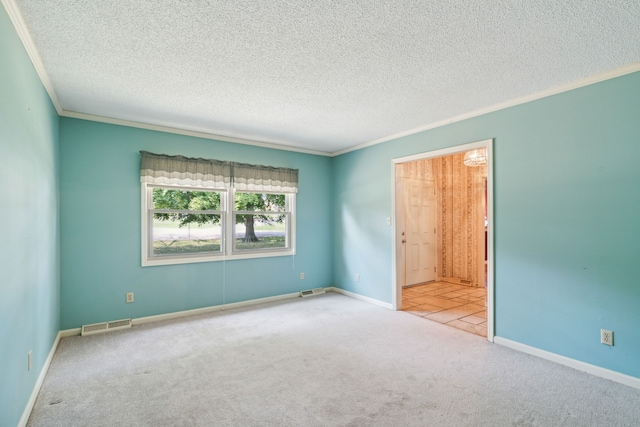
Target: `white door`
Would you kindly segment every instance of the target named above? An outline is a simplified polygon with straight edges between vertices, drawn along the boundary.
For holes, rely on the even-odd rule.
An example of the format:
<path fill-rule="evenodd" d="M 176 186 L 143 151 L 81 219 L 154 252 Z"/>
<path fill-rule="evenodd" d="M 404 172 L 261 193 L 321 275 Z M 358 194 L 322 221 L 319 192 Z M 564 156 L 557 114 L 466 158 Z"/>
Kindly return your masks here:
<path fill-rule="evenodd" d="M 404 240 L 405 268 L 405 286 L 436 280 L 436 210 L 435 189 L 433 181 L 408 178 L 403 178 L 402 184 L 404 219 L 404 235 L 400 236 Z"/>

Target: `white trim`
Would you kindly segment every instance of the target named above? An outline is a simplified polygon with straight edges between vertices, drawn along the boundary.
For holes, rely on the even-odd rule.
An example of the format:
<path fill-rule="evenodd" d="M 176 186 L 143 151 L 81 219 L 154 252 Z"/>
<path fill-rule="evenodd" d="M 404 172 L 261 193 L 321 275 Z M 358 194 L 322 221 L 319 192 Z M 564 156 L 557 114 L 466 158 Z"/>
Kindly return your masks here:
<path fill-rule="evenodd" d="M 20 420 L 19 419 L 18 427 L 22 427 L 26 426 L 45 378 L 62 336 L 62 331 L 59 331 L 55 339 L 51 349 L 38 377 Z"/>
<path fill-rule="evenodd" d="M 396 164 L 399 163 L 404 163 L 430 158 L 441 157 L 464 152 L 478 148 L 485 148 L 491 145 L 494 140 L 491 138 L 486 139 L 470 143 L 463 144 L 426 152 L 423 152 L 407 156 L 392 159 L 392 163 Z"/>
<path fill-rule="evenodd" d="M 296 298 L 300 297 L 300 291 L 297 292 L 237 302 L 175 312 L 138 318 L 131 319 L 132 325 L 133 326 L 191 316 L 237 308 L 250 306 L 277 301 Z M 379 306 L 390 309 L 393 308 L 388 303 L 337 288 L 335 287 L 324 287 L 325 291 L 338 293 Z M 77 336 L 81 335 L 81 328 L 71 328 L 73 329 L 61 330 L 59 333 L 55 345 L 57 347 L 59 339 L 64 337 Z M 52 349 L 51 358 L 56 349 Z"/>
<path fill-rule="evenodd" d="M 237 193 L 241 193 L 262 192 L 259 190 L 238 190 L 232 185 L 229 189 L 229 195 L 227 199 L 229 208 L 223 212 L 226 217 L 225 223 L 228 224 L 226 236 L 227 238 L 224 248 L 224 254 L 228 260 L 258 258 L 278 256 L 294 256 L 296 252 L 295 228 L 296 224 L 295 218 L 296 212 L 295 208 L 297 204 L 297 193 L 289 192 L 285 192 L 269 191 L 264 193 L 277 194 L 283 194 L 285 197 L 285 212 L 263 212 L 272 215 L 284 214 L 286 217 L 285 232 L 287 248 L 262 249 L 248 250 L 237 249 L 237 243 L 235 237 L 237 224 L 236 219 L 236 215 L 250 214 L 259 214 L 259 211 L 238 211 L 234 210 L 234 201 Z"/>
<path fill-rule="evenodd" d="M 500 110 L 611 79 L 640 71 L 640 62 L 633 63 L 532 94 L 466 113 L 409 130 L 390 135 L 371 141 L 333 152 L 329 152 L 293 147 L 284 144 L 269 143 L 190 130 L 113 118 L 69 111 L 63 109 L 41 58 L 37 50 L 22 16 L 14 0 L 1 0 L 32 63 L 56 110 L 60 116 L 157 131 L 255 146 L 322 156 L 334 157 L 343 154 L 403 137 Z"/>
<path fill-rule="evenodd" d="M 543 350 L 514 341 L 497 336 L 493 338 L 495 343 L 509 348 L 566 366 L 595 376 L 610 380 L 633 388 L 640 389 L 640 378 L 635 377 L 584 362 L 554 353 Z"/>
<path fill-rule="evenodd" d="M 141 266 L 145 266 L 149 258 L 148 250 L 149 252 L 150 241 L 149 232 L 150 224 L 148 224 L 148 217 L 149 215 L 147 206 L 153 206 L 151 199 L 151 192 L 147 191 L 148 184 L 144 182 L 141 182 L 141 191 L 140 195 L 141 205 Z"/>
<path fill-rule="evenodd" d="M 143 317 L 139 318 L 131 319 L 132 326 L 136 326 L 144 324 L 163 321 L 221 311 L 236 308 L 255 305 L 282 300 L 295 298 L 301 296 L 299 292 L 285 294 L 238 302 L 205 307 L 201 308 L 168 313 Z M 81 328 L 74 328 L 60 331 L 59 336 L 64 337 L 76 336 L 81 334 Z"/>
<path fill-rule="evenodd" d="M 83 328 L 73 328 L 71 329 L 61 330 L 60 333 L 61 338 L 64 338 L 74 336 L 81 335 L 82 329 Z"/>
<path fill-rule="evenodd" d="M 170 188 L 203 191 L 196 187 L 184 186 L 156 185 L 141 181 L 141 267 L 147 267 L 208 262 L 233 261 L 233 260 L 290 256 L 296 256 L 296 234 L 295 230 L 296 222 L 295 218 L 296 210 L 296 193 L 272 193 L 285 195 L 287 211 L 283 212 L 287 215 L 286 233 L 288 248 L 282 248 L 246 250 L 236 250 L 234 237 L 235 227 L 235 215 L 239 212 L 227 208 L 216 213 L 221 216 L 221 228 L 223 232 L 221 236 L 221 249 L 219 253 L 213 254 L 186 254 L 182 256 L 162 256 L 154 257 L 150 255 L 152 244 L 152 225 L 149 221 L 151 216 L 149 206 L 153 206 L 151 188 Z M 221 193 L 221 207 L 228 208 L 233 206 L 236 190 L 232 187 L 228 189 L 211 188 L 206 190 Z"/>
<path fill-rule="evenodd" d="M 387 136 L 340 150 L 332 152 L 300 148 L 286 145 L 286 142 L 276 143 L 261 142 L 252 140 L 189 130 L 160 125 L 132 121 L 63 110 L 54 102 L 60 116 L 144 129 L 195 137 L 281 150 L 322 156 L 335 157 L 343 154 L 404 137 L 483 115 L 569 91 L 640 71 L 640 61 L 548 89 L 479 109 L 419 127 Z M 5 2 L 14 2 L 11 0 L 1 0 Z"/>
<path fill-rule="evenodd" d="M 631 64 L 610 70 L 591 76 L 531 94 L 520 97 L 459 115 L 409 130 L 386 136 L 375 140 L 350 147 L 345 149 L 330 153 L 331 157 L 339 156 L 346 153 L 422 132 L 465 120 L 501 110 L 569 91 L 640 71 L 640 62 L 636 62 Z"/>
<path fill-rule="evenodd" d="M 108 117 L 76 112 L 61 110 L 59 116 L 90 121 L 123 126 L 167 133 L 194 137 L 198 138 L 228 142 L 280 150 L 323 156 L 331 156 L 331 153 L 317 150 L 308 149 L 287 145 L 286 141 L 275 143 L 262 142 L 248 139 L 221 135 L 216 134 L 173 127 L 169 126 L 146 123 Z"/>
<path fill-rule="evenodd" d="M 493 139 L 486 140 L 487 162 L 487 235 L 487 295 L 487 340 L 493 343 L 495 336 L 495 270 L 494 235 L 495 231 L 494 218 L 494 170 Z"/>
<path fill-rule="evenodd" d="M 196 315 L 236 308 L 266 303 L 276 301 L 296 298 L 300 297 L 300 292 L 286 294 L 244 301 L 177 312 L 153 316 L 132 319 L 132 326 Z M 45 378 L 60 341 L 61 338 L 75 336 L 80 336 L 82 328 L 71 328 L 73 329 L 60 330 L 57 335 L 53 345 L 43 367 L 18 424 L 18 427 L 25 427 L 28 421 Z"/>
<path fill-rule="evenodd" d="M 397 226 L 396 209 L 396 195 L 397 183 L 396 178 L 397 174 L 396 165 L 392 158 L 391 173 L 392 177 L 391 182 L 391 211 L 390 215 L 391 219 L 391 232 L 392 260 L 391 264 L 392 270 L 391 278 L 392 284 L 392 295 L 391 310 L 398 310 L 401 305 L 402 298 L 401 297 L 401 288 L 399 291 L 397 288 L 398 277 L 397 260 L 398 255 L 396 245 L 397 247 L 397 235 L 396 230 Z"/>
<path fill-rule="evenodd" d="M 44 64 L 38 52 L 22 15 L 14 0 L 2 0 L 2 2 L 29 57 L 35 69 L 58 114 L 61 115 L 63 110 L 50 78 L 44 66 Z"/>
<path fill-rule="evenodd" d="M 507 339 L 495 336 L 493 342 L 511 349 L 538 357 L 596 376 L 616 382 L 633 388 L 640 389 L 640 378 L 634 377 L 536 348 Z M 223 305 L 206 307 L 202 308 L 140 318 L 132 319 L 132 325 L 137 325 L 168 320 L 230 309 L 295 298 L 299 297 L 299 292 L 244 301 Z M 17 427 L 25 427 L 33 409 L 34 405 L 59 344 L 61 338 L 80 335 L 81 327 L 59 331 L 41 371 Z M 335 287 L 325 287 L 326 291 L 334 292 L 388 309 L 393 308 L 390 304 Z"/>
<path fill-rule="evenodd" d="M 487 217 L 488 221 L 487 232 L 487 340 L 493 342 L 495 330 L 494 295 L 495 290 L 494 275 L 494 258 L 493 247 L 494 243 L 493 204 L 493 138 L 427 152 L 420 153 L 399 158 L 392 159 L 392 210 L 391 214 L 393 227 L 392 232 L 392 309 L 399 310 L 401 305 L 401 286 L 398 286 L 398 279 L 396 241 L 396 165 L 399 164 L 423 159 L 440 157 L 463 152 L 478 148 L 486 148 L 487 152 Z"/>
<path fill-rule="evenodd" d="M 291 293 L 239 302 L 206 307 L 164 314 L 132 319 L 132 325 L 135 326 L 150 323 L 203 314 L 237 308 L 256 305 L 271 302 L 295 298 L 299 297 L 299 292 Z"/>
<path fill-rule="evenodd" d="M 32 63 L 59 116 L 118 125 L 182 135 L 281 150 L 324 156 L 335 157 L 346 153 L 400 138 L 486 114 L 594 84 L 640 71 L 640 61 L 560 85 L 555 87 L 479 109 L 409 130 L 390 135 L 371 141 L 333 152 L 300 148 L 287 145 L 284 141 L 280 143 L 271 143 L 189 130 L 160 125 L 138 122 L 64 110 L 55 91 L 52 83 L 23 18 L 14 0 L 1 0 Z"/>
<path fill-rule="evenodd" d="M 292 256 L 295 256 L 295 251 L 291 250 L 287 252 L 279 251 L 254 251 L 247 250 L 246 253 L 236 253 L 232 255 L 199 256 L 171 257 L 161 258 L 144 261 L 141 265 L 143 267 L 147 267 L 188 264 L 207 262 L 224 262 L 245 259 L 251 259 Z"/>
<path fill-rule="evenodd" d="M 325 290 L 341 294 L 359 300 L 375 305 L 388 309 L 393 309 L 392 304 L 372 298 L 348 291 L 340 288 L 334 287 L 326 287 Z"/>

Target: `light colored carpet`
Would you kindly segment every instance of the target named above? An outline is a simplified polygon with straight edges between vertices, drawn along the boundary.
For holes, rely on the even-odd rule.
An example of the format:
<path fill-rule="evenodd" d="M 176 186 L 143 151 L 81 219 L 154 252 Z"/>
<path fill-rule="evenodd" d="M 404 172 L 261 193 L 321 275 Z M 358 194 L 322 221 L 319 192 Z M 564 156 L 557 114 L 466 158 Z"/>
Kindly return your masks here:
<path fill-rule="evenodd" d="M 337 294 L 331 293 L 310 298 L 290 300 L 141 326 L 100 335 L 62 339 L 29 420 L 29 426 L 633 426 L 640 424 L 640 391 L 490 343 L 483 338 L 403 312 L 391 311 Z"/>

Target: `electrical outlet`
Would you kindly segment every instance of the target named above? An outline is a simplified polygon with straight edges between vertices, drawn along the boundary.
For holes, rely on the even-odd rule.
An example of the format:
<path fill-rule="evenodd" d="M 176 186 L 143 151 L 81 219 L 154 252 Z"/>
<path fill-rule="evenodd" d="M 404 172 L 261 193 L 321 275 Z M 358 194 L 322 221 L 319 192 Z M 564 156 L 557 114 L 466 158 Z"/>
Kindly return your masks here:
<path fill-rule="evenodd" d="M 387 225 L 391 225 L 391 217 L 387 217 L 386 220 Z"/>
<path fill-rule="evenodd" d="M 360 274 L 356 274 L 355 277 L 355 281 L 358 282 L 360 281 Z"/>
<path fill-rule="evenodd" d="M 303 280 L 304 278 L 304 274 L 302 271 L 300 274 L 300 280 Z"/>
<path fill-rule="evenodd" d="M 601 343 L 607 345 L 612 346 L 614 345 L 613 336 L 613 331 L 602 329 L 601 330 Z"/>
<path fill-rule="evenodd" d="M 126 295 L 126 303 L 133 303 L 134 301 L 134 293 L 132 292 L 128 292 Z"/>
<path fill-rule="evenodd" d="M 32 353 L 31 349 L 28 353 L 28 371 L 30 371 L 32 366 Z"/>

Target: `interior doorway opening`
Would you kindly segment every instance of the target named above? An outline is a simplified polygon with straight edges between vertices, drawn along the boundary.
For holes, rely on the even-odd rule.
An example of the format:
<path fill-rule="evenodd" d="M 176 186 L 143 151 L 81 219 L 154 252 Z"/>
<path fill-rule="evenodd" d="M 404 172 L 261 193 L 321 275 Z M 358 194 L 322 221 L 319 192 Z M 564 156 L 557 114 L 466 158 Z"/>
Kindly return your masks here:
<path fill-rule="evenodd" d="M 494 330 L 493 238 L 492 209 L 493 204 L 492 157 L 492 139 L 393 160 L 394 172 L 394 262 L 393 305 L 396 310 L 405 309 L 428 319 L 440 322 L 484 336 L 493 342 Z"/>

